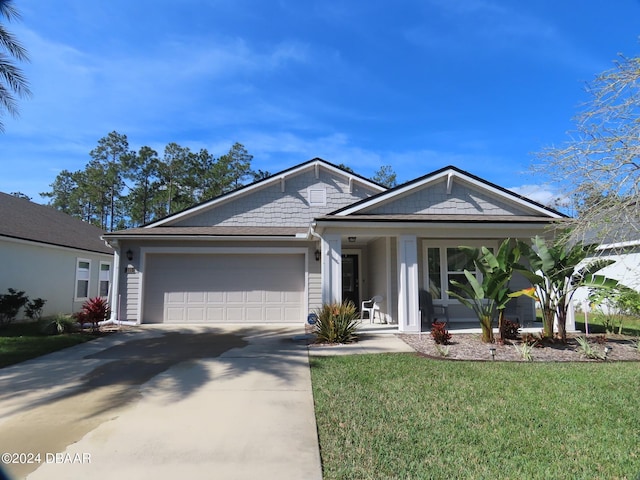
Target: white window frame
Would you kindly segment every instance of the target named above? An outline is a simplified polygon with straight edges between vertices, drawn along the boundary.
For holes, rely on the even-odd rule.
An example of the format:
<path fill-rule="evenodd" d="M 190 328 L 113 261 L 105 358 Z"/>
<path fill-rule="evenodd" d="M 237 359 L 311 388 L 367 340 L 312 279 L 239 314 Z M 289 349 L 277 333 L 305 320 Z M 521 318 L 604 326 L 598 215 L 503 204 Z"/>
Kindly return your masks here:
<path fill-rule="evenodd" d="M 108 299 L 111 292 L 111 279 L 112 267 L 111 262 L 100 261 L 99 267 L 98 290 L 98 295 L 102 297 Z M 107 292 L 105 296 L 101 295 L 102 284 L 105 280 L 107 283 Z M 102 270 L 104 265 L 108 266 L 108 269 Z M 104 278 L 104 274 L 106 274 L 106 278 Z"/>
<path fill-rule="evenodd" d="M 74 288 L 74 297 L 75 301 L 81 301 L 86 300 L 90 298 L 91 278 L 91 266 L 92 262 L 91 259 L 81 258 L 76 258 L 76 268 Z M 79 292 L 78 283 L 81 281 L 87 281 L 87 296 L 83 297 L 79 296 Z M 88 263 L 88 269 L 80 268 L 80 267 L 81 263 Z"/>
<path fill-rule="evenodd" d="M 457 241 L 441 241 L 423 240 L 423 257 L 422 261 L 423 267 L 423 287 L 428 289 L 429 284 L 428 248 L 438 248 L 440 257 L 440 288 L 442 293 L 441 298 L 433 298 L 434 302 L 440 304 L 460 304 L 459 300 L 448 296 L 447 290 L 449 289 L 449 275 L 447 257 L 447 248 L 457 248 L 462 245 L 480 248 L 483 246 L 497 251 L 498 244 L 498 240 L 486 240 L 480 241 L 476 240 L 472 241 L 461 240 Z M 475 270 L 475 275 L 481 282 L 482 277 L 479 271 Z"/>

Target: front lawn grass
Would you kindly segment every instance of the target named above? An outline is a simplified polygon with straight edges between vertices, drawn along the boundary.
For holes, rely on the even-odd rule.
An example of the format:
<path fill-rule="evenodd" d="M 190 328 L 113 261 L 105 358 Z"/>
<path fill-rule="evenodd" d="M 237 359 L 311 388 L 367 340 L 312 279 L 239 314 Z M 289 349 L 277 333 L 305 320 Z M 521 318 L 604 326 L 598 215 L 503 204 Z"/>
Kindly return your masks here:
<path fill-rule="evenodd" d="M 640 473 L 640 415 L 638 409 L 640 370 L 638 363 L 566 363 L 466 362 L 433 360 L 409 354 L 320 357 L 311 358 L 313 388 L 323 468 L 325 479 L 512 479 L 516 478 L 539 479 L 563 478 L 582 479 L 636 479 Z"/>
<path fill-rule="evenodd" d="M 65 348 L 94 339 L 96 336 L 91 333 L 68 333 L 57 335 L 44 335 L 41 331 L 41 326 L 36 322 L 31 322 L 27 323 L 18 323 L 12 324 L 0 330 L 0 368 L 30 359 Z"/>
<path fill-rule="evenodd" d="M 640 336 L 640 318 L 627 316 L 628 317 L 623 317 L 622 326 L 622 334 L 633 336 Z M 589 329 L 589 333 L 607 333 L 603 321 L 603 316 L 591 313 L 587 318 Z M 576 328 L 584 333 L 585 330 L 584 313 L 580 312 L 576 312 Z M 614 323 L 614 330 L 616 334 L 618 332 L 619 318 L 617 317 Z"/>

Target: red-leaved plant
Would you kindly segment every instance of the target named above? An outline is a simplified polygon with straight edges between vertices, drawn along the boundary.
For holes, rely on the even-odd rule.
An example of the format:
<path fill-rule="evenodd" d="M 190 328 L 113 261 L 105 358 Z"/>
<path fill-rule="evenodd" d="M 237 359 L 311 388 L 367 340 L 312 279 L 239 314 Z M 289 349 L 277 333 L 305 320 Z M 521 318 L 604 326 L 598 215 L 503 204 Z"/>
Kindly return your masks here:
<path fill-rule="evenodd" d="M 99 322 L 105 321 L 110 316 L 111 312 L 108 301 L 100 297 L 96 297 L 88 300 L 82 305 L 82 310 L 74 314 L 74 316 L 78 322 L 82 325 L 89 323 L 92 325 L 93 330 L 97 330 Z"/>
<path fill-rule="evenodd" d="M 436 344 L 448 345 L 451 338 L 451 335 L 446 328 L 446 323 L 435 320 L 432 324 L 431 335 L 434 340 Z"/>

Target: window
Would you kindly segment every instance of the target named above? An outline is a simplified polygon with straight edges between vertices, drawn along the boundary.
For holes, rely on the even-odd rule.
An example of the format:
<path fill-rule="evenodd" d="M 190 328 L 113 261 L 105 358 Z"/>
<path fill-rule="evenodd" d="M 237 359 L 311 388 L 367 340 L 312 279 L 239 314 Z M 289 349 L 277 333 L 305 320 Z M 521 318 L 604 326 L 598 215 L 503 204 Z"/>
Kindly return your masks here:
<path fill-rule="evenodd" d="M 481 245 L 463 241 L 454 245 L 450 244 L 442 244 L 438 246 L 428 245 L 424 245 L 424 260 L 426 263 L 424 270 L 424 282 L 425 288 L 431 293 L 433 300 L 449 300 L 448 290 L 455 291 L 455 287 L 449 282 L 453 280 L 463 283 L 468 283 L 464 274 L 465 269 L 473 273 L 478 277 L 480 272 L 476 272 L 473 262 L 470 261 L 465 254 L 458 249 L 458 244 L 463 244 L 480 247 Z M 489 250 L 494 250 L 490 246 Z"/>
<path fill-rule="evenodd" d="M 102 262 L 100 263 L 99 282 L 99 297 L 108 297 L 110 288 L 110 277 L 111 263 Z"/>
<path fill-rule="evenodd" d="M 77 259 L 76 276 L 76 288 L 75 295 L 76 299 L 87 299 L 89 296 L 89 287 L 90 275 L 91 261 L 86 259 Z"/>

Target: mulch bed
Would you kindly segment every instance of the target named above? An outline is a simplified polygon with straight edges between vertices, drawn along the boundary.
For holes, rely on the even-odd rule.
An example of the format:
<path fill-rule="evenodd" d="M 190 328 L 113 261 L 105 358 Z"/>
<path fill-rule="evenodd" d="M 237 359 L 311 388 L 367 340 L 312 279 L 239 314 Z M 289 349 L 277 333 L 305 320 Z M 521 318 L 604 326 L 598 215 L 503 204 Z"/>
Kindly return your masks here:
<path fill-rule="evenodd" d="M 492 344 L 482 343 L 480 334 L 453 334 L 448 346 L 437 346 L 428 332 L 420 335 L 412 334 L 398 334 L 399 337 L 419 353 L 429 357 L 447 360 L 492 360 L 489 346 L 496 348 L 495 361 L 524 361 L 521 354 L 515 349 L 522 344 L 519 340 L 507 340 L 504 345 L 498 343 Z M 531 353 L 532 361 L 537 362 L 602 362 L 603 360 L 585 358 L 579 350 L 579 345 L 576 339 L 577 335 L 569 335 L 566 345 L 559 341 L 545 342 L 534 348 Z M 634 342 L 636 338 L 620 335 L 607 335 L 605 342 L 602 335 L 590 335 L 588 338 L 595 351 L 603 352 L 605 344 L 612 348 L 607 357 L 607 361 L 640 361 L 640 353 Z M 442 355 L 444 351 L 448 352 L 446 356 Z"/>

